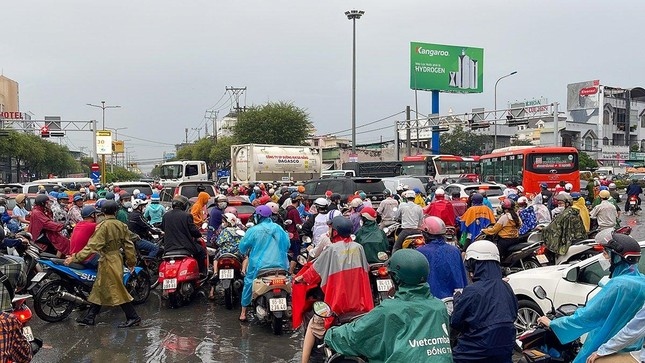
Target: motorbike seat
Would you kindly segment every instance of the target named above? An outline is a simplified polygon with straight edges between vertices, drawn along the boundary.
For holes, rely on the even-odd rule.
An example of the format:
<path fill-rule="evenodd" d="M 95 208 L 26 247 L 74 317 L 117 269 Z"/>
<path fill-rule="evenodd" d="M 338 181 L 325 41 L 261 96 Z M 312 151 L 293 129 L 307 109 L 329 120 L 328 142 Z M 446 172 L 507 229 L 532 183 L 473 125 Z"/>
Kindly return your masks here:
<path fill-rule="evenodd" d="M 523 249 L 524 248 L 534 244 L 535 243 L 529 242 L 522 242 L 513 245 L 508 248 L 508 253 L 510 253 L 518 251 Z"/>
<path fill-rule="evenodd" d="M 74 269 L 81 270 L 86 269 L 88 268 L 83 265 L 78 263 L 72 263 L 67 267 Z M 49 259 L 55 264 L 60 265 L 64 265 L 64 259 L 54 258 Z"/>
<path fill-rule="evenodd" d="M 288 271 L 280 268 L 270 268 L 266 269 L 263 269 L 258 272 L 257 277 L 257 278 L 266 277 L 273 275 L 288 275 Z"/>
<path fill-rule="evenodd" d="M 369 265 L 369 269 L 372 270 L 377 270 L 381 267 L 385 266 L 385 263 L 373 263 Z"/>
<path fill-rule="evenodd" d="M 45 252 L 41 252 L 43 253 L 40 253 L 40 257 L 44 259 L 48 259 L 57 258 L 59 257 L 57 255 Z"/>
<path fill-rule="evenodd" d="M 166 251 L 162 257 L 163 259 L 176 258 L 183 258 L 193 256 L 191 255 L 193 254 L 188 251 L 183 249 L 178 249 L 180 250 Z"/>
<path fill-rule="evenodd" d="M 237 255 L 229 253 L 223 253 L 218 257 L 221 258 L 233 258 L 239 260 L 239 257 Z"/>
<path fill-rule="evenodd" d="M 351 312 L 343 314 L 342 313 L 339 317 L 338 315 L 337 321 L 338 323 L 343 324 L 349 323 L 357 319 L 366 314 L 365 312 Z"/>

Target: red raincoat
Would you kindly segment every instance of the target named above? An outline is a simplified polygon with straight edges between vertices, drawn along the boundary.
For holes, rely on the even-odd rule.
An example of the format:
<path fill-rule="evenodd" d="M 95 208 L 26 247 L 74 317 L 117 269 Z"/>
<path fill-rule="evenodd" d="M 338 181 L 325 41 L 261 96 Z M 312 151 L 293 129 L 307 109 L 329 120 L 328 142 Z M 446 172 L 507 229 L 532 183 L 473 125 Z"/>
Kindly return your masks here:
<path fill-rule="evenodd" d="M 31 212 L 29 228 L 28 230 L 36 241 L 43 232 L 46 237 L 51 243 L 55 249 L 65 255 L 69 254 L 70 242 L 71 241 L 59 233 L 64 228 L 63 224 L 55 222 L 48 216 L 45 213 L 45 211 L 42 206 L 34 206 Z"/>

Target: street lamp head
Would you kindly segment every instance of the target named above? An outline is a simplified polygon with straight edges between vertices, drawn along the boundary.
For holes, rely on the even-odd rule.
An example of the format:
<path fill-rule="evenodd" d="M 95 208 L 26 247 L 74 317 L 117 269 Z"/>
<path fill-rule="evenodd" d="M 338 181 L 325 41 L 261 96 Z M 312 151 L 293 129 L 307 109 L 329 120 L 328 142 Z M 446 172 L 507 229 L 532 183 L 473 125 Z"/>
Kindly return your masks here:
<path fill-rule="evenodd" d="M 345 14 L 349 20 L 360 19 L 361 17 L 364 13 L 364 12 L 365 11 L 352 9 L 353 10 L 346 11 Z"/>
<path fill-rule="evenodd" d="M 519 73 L 516 71 L 514 71 L 509 74 L 512 75 Z"/>

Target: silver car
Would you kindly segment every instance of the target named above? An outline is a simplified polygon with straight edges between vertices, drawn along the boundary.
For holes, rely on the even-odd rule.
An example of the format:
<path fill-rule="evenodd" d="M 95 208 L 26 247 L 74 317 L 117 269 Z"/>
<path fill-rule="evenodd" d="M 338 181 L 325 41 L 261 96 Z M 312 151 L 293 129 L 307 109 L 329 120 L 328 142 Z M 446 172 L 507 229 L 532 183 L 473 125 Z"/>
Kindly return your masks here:
<path fill-rule="evenodd" d="M 486 192 L 486 195 L 492 206 L 495 210 L 500 205 L 500 201 L 499 197 L 503 195 L 503 187 L 499 185 L 487 183 L 479 184 L 474 183 L 470 184 L 465 184 L 456 183 L 447 185 L 444 189 L 447 196 L 451 196 L 455 192 L 459 192 L 462 199 L 467 199 L 471 193 L 480 191 L 481 190 Z"/>

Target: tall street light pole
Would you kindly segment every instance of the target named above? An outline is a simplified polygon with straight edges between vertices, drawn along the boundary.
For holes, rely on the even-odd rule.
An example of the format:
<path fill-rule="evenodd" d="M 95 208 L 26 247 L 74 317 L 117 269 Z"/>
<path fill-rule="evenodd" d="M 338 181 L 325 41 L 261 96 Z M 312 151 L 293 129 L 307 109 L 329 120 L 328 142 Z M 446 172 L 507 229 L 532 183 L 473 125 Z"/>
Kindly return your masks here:
<path fill-rule="evenodd" d="M 501 77 L 496 81 L 494 89 L 494 105 L 495 111 L 494 132 L 494 144 L 493 149 L 497 149 L 497 120 L 498 122 L 497 113 L 497 86 L 499 82 L 503 79 L 511 76 L 517 74 L 517 71 L 514 71 L 510 73 Z"/>
<path fill-rule="evenodd" d="M 101 108 L 102 110 L 102 130 L 105 130 L 105 109 L 108 108 L 119 108 L 122 106 L 115 105 L 107 106 L 105 105 L 106 101 L 101 101 L 101 105 L 89 104 L 85 104 L 92 107 Z M 106 179 L 105 176 L 105 171 L 106 173 L 105 166 L 106 166 L 105 161 L 105 154 L 101 154 L 101 178 L 102 184 L 105 184 Z"/>
<path fill-rule="evenodd" d="M 353 24 L 353 44 L 352 55 L 353 59 L 352 70 L 352 153 L 355 157 L 356 153 L 356 88 L 356 20 L 361 18 L 365 11 L 359 10 L 350 10 L 345 12 L 345 14 L 349 20 L 352 20 Z"/>

